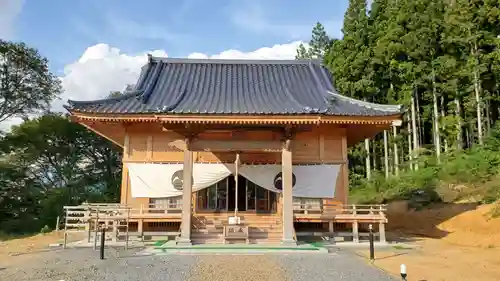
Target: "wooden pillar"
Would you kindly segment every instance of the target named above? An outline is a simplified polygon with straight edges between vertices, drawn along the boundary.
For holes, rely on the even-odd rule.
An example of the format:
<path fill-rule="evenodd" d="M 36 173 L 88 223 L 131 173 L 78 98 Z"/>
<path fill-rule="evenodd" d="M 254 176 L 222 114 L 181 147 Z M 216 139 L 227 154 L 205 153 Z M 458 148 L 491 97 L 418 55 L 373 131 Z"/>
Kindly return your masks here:
<path fill-rule="evenodd" d="M 290 141 L 289 139 L 285 141 L 284 146 L 282 150 L 282 183 L 283 205 L 283 212 L 282 216 L 283 222 L 283 233 L 282 244 L 287 245 L 296 245 L 296 242 L 294 238 L 293 211 L 293 207 L 292 182 L 293 178 L 292 173 L 292 153 L 290 147 Z"/>
<path fill-rule="evenodd" d="M 386 243 L 387 241 L 386 242 L 385 227 L 385 223 L 381 222 L 379 224 L 379 241 L 382 243 Z"/>
<path fill-rule="evenodd" d="M 191 245 L 191 241 L 190 237 L 191 229 L 192 203 L 192 186 L 193 164 L 193 153 L 190 149 L 189 144 L 189 140 L 185 140 L 187 145 L 184 151 L 183 176 L 183 185 L 182 208 L 181 235 L 176 245 Z"/>
<path fill-rule="evenodd" d="M 112 239 L 113 242 L 117 242 L 118 232 L 118 220 L 113 220 L 112 222 L 113 226 L 113 230 Z"/>
<path fill-rule="evenodd" d="M 138 233 L 141 241 L 145 240 L 144 239 L 144 235 L 142 234 L 144 233 L 143 229 L 143 225 L 144 223 L 142 219 L 141 219 L 139 220 L 138 221 Z"/>
<path fill-rule="evenodd" d="M 344 163 L 341 167 L 341 171 L 343 174 L 343 195 L 341 199 L 343 204 L 347 204 L 348 203 L 349 191 L 349 175 L 348 166 L 349 162 L 348 157 L 347 134 L 347 129 L 344 129 L 342 139 L 342 155 Z"/>
<path fill-rule="evenodd" d="M 335 236 L 334 221 L 329 221 L 329 236 L 331 241 L 334 241 L 335 240 Z"/>
<path fill-rule="evenodd" d="M 359 243 L 359 239 L 358 226 L 358 222 L 356 221 L 352 223 L 353 235 L 353 242 L 355 243 Z"/>
<path fill-rule="evenodd" d="M 235 196 L 234 201 L 235 199 L 235 206 L 234 215 L 235 219 L 237 218 L 238 214 L 238 182 L 239 170 L 240 158 L 240 154 L 236 152 L 235 169 L 234 179 L 235 183 Z"/>

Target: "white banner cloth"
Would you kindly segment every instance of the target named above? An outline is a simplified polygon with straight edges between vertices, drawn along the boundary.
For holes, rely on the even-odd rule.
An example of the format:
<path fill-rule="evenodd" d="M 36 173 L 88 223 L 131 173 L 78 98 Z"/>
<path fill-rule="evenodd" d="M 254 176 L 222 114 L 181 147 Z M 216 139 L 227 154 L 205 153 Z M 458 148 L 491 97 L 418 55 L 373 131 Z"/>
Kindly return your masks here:
<path fill-rule="evenodd" d="M 177 172 L 183 170 L 183 164 L 157 164 L 129 163 L 128 168 L 131 185 L 131 194 L 133 198 L 138 198 L 142 197 L 151 198 L 158 198 L 173 197 L 182 195 L 182 173 Z M 223 164 L 213 164 L 195 163 L 193 166 L 193 192 L 210 186 L 216 183 L 230 175 L 231 171 L 227 165 Z"/>
<path fill-rule="evenodd" d="M 183 164 L 159 164 L 129 163 L 128 168 L 131 187 L 131 196 L 134 198 L 158 198 L 173 197 L 182 195 L 182 176 Z M 334 198 L 337 179 L 340 169 L 340 165 L 293 165 L 293 172 L 294 176 L 293 197 L 320 198 Z M 198 163 L 193 164 L 193 192 L 206 188 L 222 180 L 228 176 L 234 173 L 234 164 Z M 274 164 L 268 165 L 244 165 L 240 166 L 239 173 L 244 177 L 257 185 L 274 192 L 279 193 L 282 191 L 275 186 L 282 186 L 274 181 L 281 181 L 280 173 L 282 169 L 281 165 Z"/>
<path fill-rule="evenodd" d="M 296 197 L 319 198 L 334 198 L 337 179 L 340 169 L 340 165 L 293 165 L 292 170 L 295 180 L 295 184 L 293 187 L 293 196 Z M 280 165 L 272 164 L 270 165 L 242 165 L 240 169 L 240 174 L 257 185 L 258 185 L 271 191 L 278 193 L 282 191 L 275 186 L 281 187 L 280 183 L 275 183 L 275 181 L 282 181 L 281 176 L 282 166 Z"/>

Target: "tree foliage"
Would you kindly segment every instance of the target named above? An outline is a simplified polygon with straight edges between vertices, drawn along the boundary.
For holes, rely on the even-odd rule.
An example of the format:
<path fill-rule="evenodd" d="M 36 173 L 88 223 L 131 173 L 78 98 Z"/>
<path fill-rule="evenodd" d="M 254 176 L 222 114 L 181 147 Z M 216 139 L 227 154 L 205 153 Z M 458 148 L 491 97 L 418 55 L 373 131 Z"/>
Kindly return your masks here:
<path fill-rule="evenodd" d="M 491 151 L 495 124 L 500 114 L 500 66 L 500 2 L 492 0 L 419 0 L 412 1 L 390 0 L 374 0 L 368 9 L 366 0 L 350 0 L 344 19 L 343 38 L 333 41 L 323 57 L 325 65 L 332 71 L 335 86 L 342 94 L 377 103 L 403 104 L 409 109 L 402 126 L 396 129 L 396 136 L 391 136 L 388 147 L 390 178 L 382 177 L 389 185 L 393 184 L 396 191 L 405 181 L 410 185 L 423 188 L 427 184 L 410 180 L 422 176 L 436 177 L 427 167 L 434 167 L 443 161 L 442 165 L 455 165 L 464 159 L 481 166 L 477 161 L 491 158 L 475 157 L 482 153 L 476 147 L 487 141 Z M 351 148 L 349 154 L 353 190 L 362 185 L 359 181 L 369 174 L 367 169 L 377 175 L 384 170 L 384 147 L 382 133 L 370 142 L 369 152 L 361 144 Z M 310 54 L 312 49 L 300 48 L 298 54 Z M 415 118 L 410 114 L 412 102 L 415 106 Z M 398 177 L 395 172 L 401 168 L 406 171 Z M 373 166 L 364 165 L 367 155 Z M 313 28 L 312 39 L 316 38 L 317 25 Z M 439 168 L 441 177 L 449 170 Z M 398 146 L 399 154 L 394 154 L 393 145 Z M 379 180 L 372 179 L 378 187 L 383 186 Z M 455 156 L 464 153 L 469 156 Z M 470 151 L 461 151 L 464 147 Z"/>
<path fill-rule="evenodd" d="M 84 201 L 114 202 L 118 201 L 121 178 L 121 151 L 110 142 L 95 134 L 78 124 L 70 122 L 66 115 L 50 113 L 49 106 L 61 90 L 58 78 L 49 72 L 47 60 L 40 55 L 36 49 L 27 46 L 23 43 L 0 41 L 0 122 L 13 117 L 24 117 L 24 122 L 0 136 L 0 232 L 15 233 L 37 232 L 55 227 L 56 217 L 62 215 L 62 206 L 67 205 L 79 204 Z M 30 120 L 29 116 L 38 113 L 39 117 Z M 111 95 L 119 95 L 119 92 Z"/>
<path fill-rule="evenodd" d="M 32 113 L 38 113 L 49 109 L 50 104 L 53 99 L 57 97 L 61 89 L 59 80 L 50 72 L 47 59 L 41 56 L 36 49 L 28 47 L 23 43 L 17 43 L 0 40 L 0 122 L 4 121 L 12 117 L 25 117 Z"/>
<path fill-rule="evenodd" d="M 62 206 L 78 204 L 84 201 L 114 201 L 118 198 L 121 170 L 119 149 L 115 147 L 108 141 L 90 132 L 85 128 L 75 123 L 70 122 L 67 117 L 56 114 L 47 114 L 38 118 L 26 121 L 18 126 L 14 126 L 0 141 L 0 149 L 3 161 L 0 162 L 0 181 L 2 188 L 0 203 L 0 228 L 5 231 L 12 231 L 16 232 L 40 230 L 45 225 L 53 227 L 57 216 L 62 214 Z M 32 220 L 31 224 L 25 223 Z"/>

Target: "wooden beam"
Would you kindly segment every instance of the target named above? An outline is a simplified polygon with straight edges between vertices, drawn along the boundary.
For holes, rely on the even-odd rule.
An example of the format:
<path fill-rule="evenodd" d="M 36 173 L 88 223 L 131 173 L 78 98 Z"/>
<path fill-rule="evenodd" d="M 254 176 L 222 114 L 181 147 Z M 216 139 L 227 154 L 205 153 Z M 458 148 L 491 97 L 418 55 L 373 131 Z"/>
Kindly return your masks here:
<path fill-rule="evenodd" d="M 125 145 L 119 141 L 113 138 L 96 129 L 96 128 L 84 122 L 79 122 L 79 124 L 80 124 L 89 130 L 104 138 L 109 140 L 120 147 L 122 147 Z"/>
<path fill-rule="evenodd" d="M 311 115 L 298 116 L 294 115 L 287 116 L 277 115 L 251 115 L 247 116 L 235 115 L 216 115 L 202 116 L 194 114 L 172 115 L 140 114 L 113 114 L 99 113 L 77 112 L 70 112 L 80 120 L 96 120 L 118 122 L 128 121 L 131 122 L 157 122 L 173 124 L 185 123 L 206 124 L 240 124 L 251 125 L 274 124 L 278 124 L 282 125 L 287 124 L 386 124 L 390 126 L 395 121 L 401 119 L 401 113 L 388 116 L 333 116 Z"/>
<path fill-rule="evenodd" d="M 240 152 L 249 151 L 280 152 L 282 149 L 282 142 L 278 141 L 230 141 L 208 140 L 193 140 L 190 145 L 191 151 L 208 151 L 215 152 L 236 151 Z"/>

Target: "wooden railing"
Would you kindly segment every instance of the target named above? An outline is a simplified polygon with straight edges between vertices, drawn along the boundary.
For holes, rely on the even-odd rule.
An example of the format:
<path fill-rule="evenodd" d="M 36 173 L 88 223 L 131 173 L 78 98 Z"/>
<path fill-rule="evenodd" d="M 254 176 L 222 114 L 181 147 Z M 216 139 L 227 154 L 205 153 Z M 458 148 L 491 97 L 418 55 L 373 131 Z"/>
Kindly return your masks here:
<path fill-rule="evenodd" d="M 133 220 L 153 218 L 151 219 L 168 217 L 181 218 L 182 210 L 181 202 L 173 202 L 166 204 L 152 204 L 136 206 L 131 206 L 115 203 L 86 203 L 76 206 L 64 206 L 65 218 L 65 229 L 79 229 L 87 226 L 90 221 Z M 364 220 L 387 221 L 385 214 L 387 207 L 386 205 L 355 205 L 327 204 L 322 200 L 298 200 L 293 203 L 294 217 L 300 219 L 315 218 L 323 220 L 335 220 L 339 221 Z"/>
<path fill-rule="evenodd" d="M 331 219 L 340 218 L 350 218 L 348 217 L 363 219 L 363 218 L 367 219 L 371 218 L 376 219 L 381 219 L 385 220 L 385 213 L 387 210 L 387 205 L 357 205 L 351 204 L 347 205 L 339 204 L 324 204 L 326 203 L 311 204 L 307 205 L 300 202 L 294 202 L 294 213 L 296 217 L 306 217 L 310 216 L 312 217 L 333 218 Z"/>
<path fill-rule="evenodd" d="M 139 207 L 135 206 L 130 206 L 117 203 L 84 203 L 77 206 L 64 206 L 65 224 L 65 229 L 78 229 L 86 226 L 90 220 L 104 221 L 108 220 L 123 220 L 145 218 L 154 218 L 163 216 L 166 214 L 180 217 L 182 212 L 181 204 L 148 204 L 147 206 L 141 205 Z"/>

